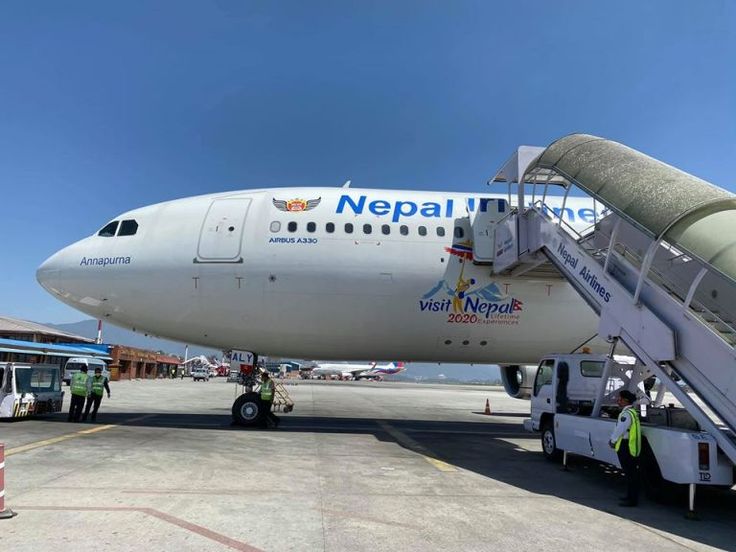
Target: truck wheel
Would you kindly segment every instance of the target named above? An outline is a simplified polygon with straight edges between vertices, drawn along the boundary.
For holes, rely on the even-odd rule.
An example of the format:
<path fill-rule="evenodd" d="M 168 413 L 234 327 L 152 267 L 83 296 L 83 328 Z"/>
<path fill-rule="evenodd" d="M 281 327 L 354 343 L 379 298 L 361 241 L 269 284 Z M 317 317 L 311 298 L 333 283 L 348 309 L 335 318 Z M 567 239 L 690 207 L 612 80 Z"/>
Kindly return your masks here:
<path fill-rule="evenodd" d="M 246 427 L 253 427 L 260 424 L 264 414 L 261 405 L 259 394 L 254 392 L 250 392 L 242 395 L 237 398 L 233 404 L 232 409 L 232 417 L 235 424 Z"/>
<path fill-rule="evenodd" d="M 556 440 L 554 432 L 553 421 L 546 421 L 541 428 L 541 441 L 543 454 L 546 459 L 555 462 L 560 462 L 564 452 L 556 447 Z"/>
<path fill-rule="evenodd" d="M 643 489 L 647 497 L 659 503 L 672 503 L 679 499 L 685 492 L 686 486 L 675 484 L 664 479 L 655 456 L 647 441 L 643 439 L 640 460 L 640 477 Z"/>

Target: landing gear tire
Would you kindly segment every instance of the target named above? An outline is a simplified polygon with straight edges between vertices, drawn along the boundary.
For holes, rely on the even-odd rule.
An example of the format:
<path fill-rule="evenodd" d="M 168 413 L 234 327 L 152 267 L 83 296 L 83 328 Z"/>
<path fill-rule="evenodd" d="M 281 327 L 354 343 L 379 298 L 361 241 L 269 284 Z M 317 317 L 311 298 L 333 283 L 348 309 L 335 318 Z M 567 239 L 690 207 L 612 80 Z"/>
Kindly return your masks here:
<path fill-rule="evenodd" d="M 233 404 L 232 409 L 232 413 L 233 423 L 245 427 L 254 427 L 261 424 L 264 413 L 258 393 L 253 392 L 249 392 L 238 397 Z"/>
<path fill-rule="evenodd" d="M 543 454 L 546 459 L 553 462 L 561 462 L 563 455 L 563 451 L 562 451 L 556 447 L 556 440 L 554 432 L 554 427 L 552 421 L 546 421 L 541 428 L 541 441 Z"/>

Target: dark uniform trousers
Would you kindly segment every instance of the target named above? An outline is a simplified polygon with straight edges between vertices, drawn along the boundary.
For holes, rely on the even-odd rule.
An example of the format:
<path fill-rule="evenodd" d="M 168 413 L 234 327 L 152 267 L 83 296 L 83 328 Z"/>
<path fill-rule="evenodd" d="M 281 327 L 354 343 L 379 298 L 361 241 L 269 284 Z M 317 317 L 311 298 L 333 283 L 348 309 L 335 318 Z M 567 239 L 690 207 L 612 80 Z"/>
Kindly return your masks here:
<path fill-rule="evenodd" d="M 269 423 L 274 427 L 275 427 L 279 424 L 280 420 L 272 411 L 272 406 L 273 400 L 265 400 L 261 399 L 261 403 L 264 410 L 264 414 L 262 420 L 262 426 L 266 428 L 268 427 Z"/>
<path fill-rule="evenodd" d="M 634 503 L 638 503 L 640 487 L 640 474 L 639 457 L 632 457 L 630 453 L 628 439 L 623 439 L 617 452 L 618 458 L 624 472 L 627 486 L 627 500 Z"/>
<path fill-rule="evenodd" d="M 86 405 L 82 421 L 86 421 L 90 411 L 91 407 L 94 406 L 91 417 L 91 421 L 96 421 L 96 416 L 101 403 L 102 395 L 97 395 L 93 393 L 87 398 Z"/>
<path fill-rule="evenodd" d="M 81 416 L 85 401 L 85 396 L 71 394 L 70 408 L 68 417 L 68 421 L 72 422 L 78 422 Z"/>

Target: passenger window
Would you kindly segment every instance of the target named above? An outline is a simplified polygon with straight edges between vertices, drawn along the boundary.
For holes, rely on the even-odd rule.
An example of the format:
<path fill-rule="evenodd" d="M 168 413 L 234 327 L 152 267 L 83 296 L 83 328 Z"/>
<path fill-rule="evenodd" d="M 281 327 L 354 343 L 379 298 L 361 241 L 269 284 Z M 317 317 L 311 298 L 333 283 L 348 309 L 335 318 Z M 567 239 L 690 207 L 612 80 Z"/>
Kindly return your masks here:
<path fill-rule="evenodd" d="M 138 227 L 138 223 L 134 220 L 123 220 L 120 226 L 120 230 L 119 231 L 118 236 L 128 236 L 135 235 L 137 231 Z"/>
<path fill-rule="evenodd" d="M 437 236 L 441 237 L 445 236 L 445 228 L 440 226 L 441 227 L 437 227 L 436 230 Z"/>
<path fill-rule="evenodd" d="M 408 235 L 409 233 L 409 231 L 408 226 L 404 225 L 401 225 L 400 228 L 400 234 L 404 236 Z"/>
<path fill-rule="evenodd" d="M 344 227 L 345 233 L 350 234 L 352 234 L 354 229 L 353 224 L 351 223 L 346 223 Z"/>
<path fill-rule="evenodd" d="M 98 236 L 105 237 L 111 237 L 115 236 L 119 222 L 118 221 L 114 221 L 109 223 L 98 232 Z"/>
<path fill-rule="evenodd" d="M 331 222 L 327 222 L 329 223 L 326 223 L 326 232 L 329 233 L 334 233 L 335 229 L 335 224 Z"/>
<path fill-rule="evenodd" d="M 292 233 L 297 231 L 297 223 L 293 221 L 291 222 L 289 222 L 287 226 L 288 231 Z"/>
<path fill-rule="evenodd" d="M 541 363 L 538 369 L 534 385 L 534 396 L 538 395 L 541 388 L 552 383 L 552 379 L 554 360 L 548 359 Z"/>
<path fill-rule="evenodd" d="M 581 361 L 580 365 L 581 375 L 585 377 L 595 377 L 599 378 L 603 375 L 604 362 L 598 361 Z"/>
<path fill-rule="evenodd" d="M 455 227 L 454 230 L 454 234 L 455 238 L 459 238 L 460 239 L 464 237 L 464 231 L 462 227 Z"/>
<path fill-rule="evenodd" d="M 418 234 L 421 236 L 426 236 L 427 234 L 427 228 L 424 226 L 419 226 L 418 229 Z"/>
<path fill-rule="evenodd" d="M 308 222 L 310 223 L 307 223 L 307 231 L 311 233 L 315 232 L 316 230 L 316 223 L 312 222 Z"/>
<path fill-rule="evenodd" d="M 369 224 L 364 224 L 363 227 L 363 232 L 368 235 L 372 233 L 372 226 Z"/>
<path fill-rule="evenodd" d="M 386 224 L 385 224 L 381 227 L 383 235 L 389 235 L 390 233 L 390 225 Z"/>
<path fill-rule="evenodd" d="M 277 233 L 280 231 L 281 227 L 281 223 L 278 221 L 272 221 L 270 225 L 270 231 L 273 233 Z"/>

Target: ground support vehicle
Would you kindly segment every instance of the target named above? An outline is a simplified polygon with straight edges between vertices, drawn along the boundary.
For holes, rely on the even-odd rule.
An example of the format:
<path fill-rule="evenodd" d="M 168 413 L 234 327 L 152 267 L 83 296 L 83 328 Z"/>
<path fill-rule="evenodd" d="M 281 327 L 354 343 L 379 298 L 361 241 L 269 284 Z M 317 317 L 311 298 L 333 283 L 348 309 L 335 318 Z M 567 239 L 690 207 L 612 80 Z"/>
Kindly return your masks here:
<path fill-rule="evenodd" d="M 204 367 L 199 366 L 192 369 L 191 374 L 193 381 L 209 381 L 210 373 L 208 369 Z"/>
<path fill-rule="evenodd" d="M 686 409 L 673 405 L 663 406 L 665 387 L 661 382 L 656 385 L 654 398 L 650 401 L 645 392 L 645 383 L 652 383 L 652 374 L 633 359 L 590 354 L 566 355 L 553 355 L 543 358 L 538 367 L 531 398 L 531 418 L 524 422 L 525 429 L 540 433 L 544 456 L 552 460 L 567 459 L 568 454 L 580 455 L 621 468 L 616 452 L 609 443 L 620 410 L 615 401 L 619 391 L 626 389 L 638 395 L 642 434 L 641 471 L 645 490 L 660 498 L 669 483 L 690 485 L 690 512 L 694 511 L 695 485 L 730 486 L 734 484 L 734 465 L 719 449 L 715 437 L 702 429 Z"/>
<path fill-rule="evenodd" d="M 64 367 L 63 377 L 63 381 L 66 385 L 70 385 L 71 379 L 74 374 L 81 370 L 82 366 L 86 366 L 88 369 L 88 374 L 93 375 L 96 368 L 98 367 L 102 369 L 102 375 L 109 380 L 111 379 L 110 373 L 105 362 L 101 359 L 89 357 L 74 357 L 68 359 Z"/>
<path fill-rule="evenodd" d="M 61 412 L 64 394 L 61 390 L 60 373 L 59 367 L 54 364 L 7 363 L 0 366 L 0 419 L 14 419 L 43 414 Z"/>

